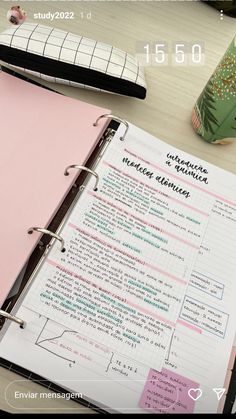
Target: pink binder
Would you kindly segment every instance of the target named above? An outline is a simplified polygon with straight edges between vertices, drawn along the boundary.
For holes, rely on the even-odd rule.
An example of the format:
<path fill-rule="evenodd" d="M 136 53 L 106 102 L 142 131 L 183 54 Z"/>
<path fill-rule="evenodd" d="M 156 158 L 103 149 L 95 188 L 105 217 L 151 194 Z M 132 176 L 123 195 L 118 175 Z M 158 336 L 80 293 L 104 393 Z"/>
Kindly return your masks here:
<path fill-rule="evenodd" d="M 73 99 L 69 98 L 36 86 L 4 73 L 0 73 L 0 215 L 1 234 L 0 245 L 0 308 L 16 279 L 38 241 L 40 237 L 39 233 L 27 234 L 27 229 L 35 225 L 46 228 L 78 175 L 77 171 L 71 171 L 69 176 L 64 176 L 64 169 L 71 164 L 85 165 L 108 123 L 108 119 L 102 119 L 96 127 L 92 125 L 100 115 L 110 111 Z"/>

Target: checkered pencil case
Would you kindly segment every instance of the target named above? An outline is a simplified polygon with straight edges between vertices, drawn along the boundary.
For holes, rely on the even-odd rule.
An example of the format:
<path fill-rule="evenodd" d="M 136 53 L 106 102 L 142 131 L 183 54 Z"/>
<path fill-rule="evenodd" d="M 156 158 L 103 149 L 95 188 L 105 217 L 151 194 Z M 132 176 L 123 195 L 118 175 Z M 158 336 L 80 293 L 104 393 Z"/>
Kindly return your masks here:
<path fill-rule="evenodd" d="M 25 22 L 18 26 L 14 26 L 6 30 L 0 34 L 0 60 L 8 64 L 47 81 L 65 84 L 80 87 L 115 93 L 144 99 L 146 95 L 146 84 L 143 70 L 133 56 L 125 52 L 110 45 L 99 42 L 61 30 L 39 24 Z"/>

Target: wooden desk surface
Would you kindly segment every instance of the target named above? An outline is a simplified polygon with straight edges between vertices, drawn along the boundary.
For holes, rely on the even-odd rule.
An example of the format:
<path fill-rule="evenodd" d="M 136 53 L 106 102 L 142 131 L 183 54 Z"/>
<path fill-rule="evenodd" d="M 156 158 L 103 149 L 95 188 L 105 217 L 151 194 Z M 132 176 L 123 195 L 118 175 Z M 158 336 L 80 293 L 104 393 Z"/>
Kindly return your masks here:
<path fill-rule="evenodd" d="M 141 2 L 111 2 L 70 2 L 18 1 L 27 12 L 29 21 L 34 21 L 34 14 L 38 12 L 73 11 L 75 15 L 75 20 L 57 20 L 53 22 L 46 20 L 35 20 L 43 24 L 54 26 L 113 45 L 134 54 L 137 42 L 156 42 L 160 40 L 168 42 L 170 49 L 172 43 L 180 41 L 189 42 L 199 41 L 204 43 L 205 51 L 205 64 L 201 66 L 189 66 L 180 67 L 172 65 L 155 67 L 146 67 L 146 75 L 148 90 L 146 101 L 102 93 L 96 93 L 80 89 L 53 85 L 53 88 L 70 96 L 111 109 L 114 114 L 126 119 L 170 144 L 218 166 L 236 173 L 235 155 L 236 151 L 236 143 L 227 146 L 213 145 L 207 143 L 194 133 L 190 123 L 191 111 L 194 103 L 235 34 L 235 19 L 227 17 L 220 21 L 220 13 L 203 3 L 194 1 L 180 2 L 157 1 Z M 12 390 L 7 403 L 5 396 L 5 391 L 8 385 L 21 377 L 0 367 L 0 408 L 12 412 L 25 412 L 24 408 L 30 406 L 30 411 L 51 411 L 50 400 L 34 409 L 34 402 L 18 401 L 16 406 Z M 57 412 L 93 413 L 88 409 L 81 408 L 73 401 L 68 402 L 61 400 L 57 402 Z M 11 389 L 23 391 L 40 391 L 40 386 L 31 382 L 23 381 L 11 385 Z M 12 2 L 8 1 L 0 3 L 0 31 L 4 30 L 8 25 L 6 18 L 6 13 Z M 91 12 L 91 19 L 87 19 L 87 14 Z"/>

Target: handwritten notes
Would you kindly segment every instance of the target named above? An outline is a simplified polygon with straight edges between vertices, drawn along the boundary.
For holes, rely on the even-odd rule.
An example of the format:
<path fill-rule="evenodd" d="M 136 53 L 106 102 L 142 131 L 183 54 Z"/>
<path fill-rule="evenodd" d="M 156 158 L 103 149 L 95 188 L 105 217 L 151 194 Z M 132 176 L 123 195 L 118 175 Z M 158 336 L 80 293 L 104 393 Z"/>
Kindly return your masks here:
<path fill-rule="evenodd" d="M 201 199 L 201 192 L 189 185 L 186 194 L 184 185 L 180 181 L 176 182 L 171 174 L 166 174 L 165 163 L 156 163 L 142 159 L 142 146 L 137 154 L 134 147 L 116 140 L 107 150 L 96 169 L 99 173 L 100 183 L 98 191 L 94 192 L 90 182 L 69 217 L 61 232 L 66 242 L 66 252 L 61 255 L 56 245 L 48 255 L 25 301 L 27 307 L 38 311 L 53 320 L 58 321 L 62 324 L 87 336 L 91 335 L 110 349 L 143 363 L 147 363 L 159 370 L 163 364 L 166 351 L 177 320 L 187 285 L 192 271 L 208 220 L 211 202 L 207 200 L 199 207 L 198 203 Z"/>
<path fill-rule="evenodd" d="M 182 376 L 176 373 L 163 368 L 161 372 L 150 369 L 145 386 L 144 387 L 139 404 L 141 408 L 147 410 L 151 413 L 193 413 L 194 409 L 195 401 L 189 396 L 188 392 L 189 390 L 199 388 L 197 383 Z"/>

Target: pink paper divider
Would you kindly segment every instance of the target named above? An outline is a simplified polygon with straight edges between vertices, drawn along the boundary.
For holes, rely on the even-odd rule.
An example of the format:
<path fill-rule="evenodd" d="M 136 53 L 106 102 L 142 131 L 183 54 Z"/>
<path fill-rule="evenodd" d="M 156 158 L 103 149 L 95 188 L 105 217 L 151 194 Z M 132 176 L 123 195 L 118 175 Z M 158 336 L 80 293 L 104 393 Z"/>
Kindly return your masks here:
<path fill-rule="evenodd" d="M 5 73 L 0 73 L 0 115 L 1 119 L 0 134 L 1 151 L 0 156 L 0 189 L 1 199 L 0 216 L 1 230 L 0 253 L 0 306 L 2 305 L 17 277 L 40 238 L 37 233 L 30 235 L 26 234 L 29 227 L 35 226 L 46 227 L 51 221 L 78 174 L 73 170 L 68 177 L 64 176 L 64 169 L 71 164 L 84 165 L 94 149 L 109 121 L 105 119 L 100 120 L 99 124 L 96 128 L 92 125 L 99 116 L 111 111 L 55 93 L 21 80 Z"/>

